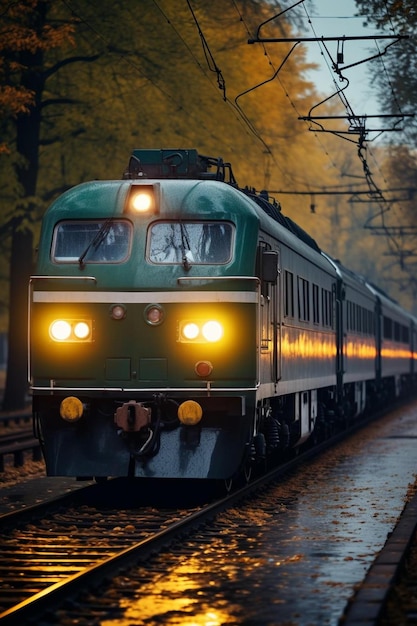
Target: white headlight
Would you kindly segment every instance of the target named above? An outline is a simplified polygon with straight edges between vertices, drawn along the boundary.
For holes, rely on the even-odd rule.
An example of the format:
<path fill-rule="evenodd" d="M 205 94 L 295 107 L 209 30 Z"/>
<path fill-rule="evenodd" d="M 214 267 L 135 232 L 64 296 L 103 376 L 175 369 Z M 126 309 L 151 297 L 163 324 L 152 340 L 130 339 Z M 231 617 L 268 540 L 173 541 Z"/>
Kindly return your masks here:
<path fill-rule="evenodd" d="M 153 203 L 153 196 L 148 192 L 136 192 L 132 197 L 132 207 L 138 212 L 145 212 L 149 211 L 152 207 Z"/>
<path fill-rule="evenodd" d="M 71 333 L 71 327 L 70 323 L 64 320 L 55 320 L 50 326 L 49 330 L 51 338 L 57 341 L 65 341 L 70 337 Z"/>
<path fill-rule="evenodd" d="M 51 323 L 49 327 L 49 334 L 52 340 L 59 342 L 82 342 L 88 343 L 93 341 L 92 333 L 93 325 L 92 320 L 74 320 L 69 319 L 65 320 L 56 320 Z"/>
<path fill-rule="evenodd" d="M 77 322 L 74 326 L 74 335 L 79 339 L 85 339 L 89 336 L 90 332 L 90 328 L 88 324 L 85 322 L 80 321 L 82 322 Z"/>
<path fill-rule="evenodd" d="M 209 321 L 204 324 L 202 329 L 202 333 L 205 339 L 210 342 L 214 342 L 218 341 L 222 338 L 223 334 L 223 329 L 220 323 L 216 321 Z"/>
<path fill-rule="evenodd" d="M 197 324 L 193 323 L 190 322 L 185 324 L 182 329 L 182 333 L 185 338 L 189 340 L 191 340 L 196 339 L 199 334 L 199 328 Z"/>

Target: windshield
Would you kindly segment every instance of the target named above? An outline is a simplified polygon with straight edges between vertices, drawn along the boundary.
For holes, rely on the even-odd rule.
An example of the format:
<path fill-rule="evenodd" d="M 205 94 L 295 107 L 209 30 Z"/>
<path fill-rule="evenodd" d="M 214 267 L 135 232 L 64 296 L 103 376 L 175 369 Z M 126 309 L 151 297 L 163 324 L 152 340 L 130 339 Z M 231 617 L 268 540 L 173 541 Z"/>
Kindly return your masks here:
<path fill-rule="evenodd" d="M 181 221 L 179 222 L 157 222 L 151 225 L 148 233 L 147 252 L 148 259 L 153 263 L 162 264 L 182 264 L 186 261 L 193 264 L 225 264 L 231 261 L 234 230 L 234 226 L 227 222 L 195 222 Z"/>
<path fill-rule="evenodd" d="M 81 258 L 93 263 L 118 263 L 126 260 L 130 251 L 132 232 L 132 224 L 125 220 L 103 220 L 93 221 L 63 221 L 55 226 L 51 255 L 54 262 L 59 263 L 79 263 Z"/>

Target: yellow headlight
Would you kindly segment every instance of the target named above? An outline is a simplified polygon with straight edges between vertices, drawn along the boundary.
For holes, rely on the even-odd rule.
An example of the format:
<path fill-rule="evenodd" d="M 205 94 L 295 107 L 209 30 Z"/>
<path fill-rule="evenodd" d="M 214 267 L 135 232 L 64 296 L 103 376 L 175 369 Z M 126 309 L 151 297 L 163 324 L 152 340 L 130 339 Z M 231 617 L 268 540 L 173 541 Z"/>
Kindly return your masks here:
<path fill-rule="evenodd" d="M 89 336 L 90 332 L 90 328 L 88 324 L 85 322 L 77 322 L 74 326 L 74 335 L 79 339 L 85 339 Z"/>
<path fill-rule="evenodd" d="M 178 338 L 180 342 L 185 342 L 204 343 L 208 342 L 213 343 L 221 340 L 224 334 L 223 326 L 218 321 L 212 320 L 189 321 L 184 320 L 179 323 L 179 334 Z"/>
<path fill-rule="evenodd" d="M 70 337 L 71 333 L 71 327 L 70 323 L 64 320 L 55 320 L 50 326 L 49 332 L 52 339 L 56 341 L 65 341 Z"/>
<path fill-rule="evenodd" d="M 153 208 L 153 195 L 148 192 L 138 192 L 132 195 L 131 202 L 132 208 L 139 212 L 146 212 Z"/>
<path fill-rule="evenodd" d="M 218 341 L 222 338 L 223 334 L 223 329 L 220 323 L 216 321 L 208 321 L 203 325 L 202 329 L 202 333 L 205 339 L 210 342 L 214 342 Z"/>
<path fill-rule="evenodd" d="M 199 328 L 197 324 L 193 323 L 187 323 L 183 326 L 182 331 L 182 333 L 185 338 L 189 340 L 192 340 L 197 338 L 199 334 Z"/>
<path fill-rule="evenodd" d="M 54 320 L 49 327 L 49 334 L 52 340 L 59 342 L 92 342 L 92 320 L 72 320 Z"/>
<path fill-rule="evenodd" d="M 157 202 L 156 193 L 157 185 L 153 184 L 132 184 L 130 188 L 125 207 L 125 211 L 129 213 L 145 214 L 154 214 L 157 210 Z"/>

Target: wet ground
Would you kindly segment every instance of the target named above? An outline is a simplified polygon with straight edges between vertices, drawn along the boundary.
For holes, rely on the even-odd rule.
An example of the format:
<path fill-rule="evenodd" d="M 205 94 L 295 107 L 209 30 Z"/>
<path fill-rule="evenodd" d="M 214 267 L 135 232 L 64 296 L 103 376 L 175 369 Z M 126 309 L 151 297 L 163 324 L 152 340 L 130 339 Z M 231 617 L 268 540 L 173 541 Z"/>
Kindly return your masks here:
<path fill-rule="evenodd" d="M 349 598 L 387 539 L 404 507 L 407 491 L 417 472 L 417 403 L 398 410 L 298 471 L 283 484 L 277 485 L 252 503 L 223 515 L 209 538 L 205 533 L 186 543 L 188 557 L 176 557 L 175 551 L 155 557 L 159 576 L 143 583 L 144 572 L 137 571 L 140 581 L 136 593 L 129 583 L 129 591 L 119 605 L 125 616 L 117 618 L 117 626 L 156 624 L 190 626 L 216 626 L 237 624 L 287 626 L 314 626 L 337 625 Z M 115 620 L 102 618 L 102 626 L 115 626 Z"/>
<path fill-rule="evenodd" d="M 100 599 L 105 598 L 118 613 L 117 619 L 111 618 L 112 611 L 102 613 L 98 621 L 90 622 L 104 626 L 180 625 L 185 626 L 258 625 L 267 626 L 337 626 L 346 604 L 392 531 L 404 507 L 409 485 L 415 482 L 417 471 L 417 402 L 392 413 L 305 466 L 249 503 L 223 514 L 209 533 L 206 528 L 179 546 L 186 549 L 186 556 L 173 546 L 168 552 L 155 556 L 150 566 L 136 568 L 135 576 L 124 574 L 117 589 L 110 584 Z M 20 485 L 11 503 L 12 490 L 2 490 L 3 506 L 26 506 L 40 498 L 39 483 L 35 479 L 36 490 Z M 60 479 L 47 479 L 45 486 L 50 496 Z"/>

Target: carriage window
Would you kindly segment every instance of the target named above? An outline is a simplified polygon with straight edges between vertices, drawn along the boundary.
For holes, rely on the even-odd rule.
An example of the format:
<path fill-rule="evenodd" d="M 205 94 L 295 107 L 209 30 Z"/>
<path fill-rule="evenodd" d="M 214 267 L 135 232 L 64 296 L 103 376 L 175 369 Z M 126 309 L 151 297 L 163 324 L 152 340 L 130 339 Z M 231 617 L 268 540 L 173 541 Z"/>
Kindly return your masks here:
<path fill-rule="evenodd" d="M 313 297 L 313 322 L 317 324 L 318 324 L 320 320 L 319 309 L 319 287 L 318 285 L 313 283 L 312 285 L 313 291 L 312 293 Z"/>
<path fill-rule="evenodd" d="M 129 254 L 132 235 L 132 224 L 125 220 L 111 219 L 109 220 L 83 221 L 64 221 L 57 224 L 54 231 L 52 247 L 52 260 L 57 263 L 73 263 L 80 262 L 80 258 L 92 263 L 118 263 L 126 260 Z"/>
<path fill-rule="evenodd" d="M 383 337 L 386 339 L 392 339 L 393 337 L 393 321 L 392 319 L 385 316 L 383 316 Z"/>
<path fill-rule="evenodd" d="M 294 277 L 292 272 L 285 270 L 285 298 L 284 315 L 288 317 L 294 317 Z"/>
<path fill-rule="evenodd" d="M 299 276 L 297 277 L 298 291 L 298 305 L 299 319 L 303 321 L 310 321 L 310 311 L 309 288 L 309 281 Z"/>
<path fill-rule="evenodd" d="M 234 229 L 233 225 L 227 222 L 182 222 L 157 222 L 151 225 L 148 233 L 147 254 L 149 260 L 154 263 L 161 264 L 182 264 L 186 262 L 193 264 L 226 264 L 231 260 Z"/>
<path fill-rule="evenodd" d="M 324 326 L 333 327 L 332 292 L 326 289 L 322 288 L 322 312 L 323 324 Z M 355 318 L 354 311 L 351 307 L 351 330 L 354 330 Z"/>

